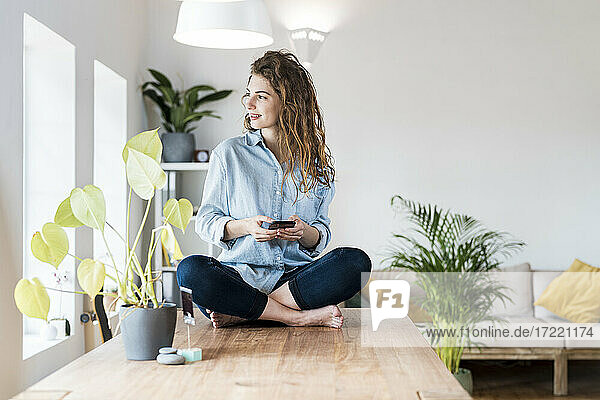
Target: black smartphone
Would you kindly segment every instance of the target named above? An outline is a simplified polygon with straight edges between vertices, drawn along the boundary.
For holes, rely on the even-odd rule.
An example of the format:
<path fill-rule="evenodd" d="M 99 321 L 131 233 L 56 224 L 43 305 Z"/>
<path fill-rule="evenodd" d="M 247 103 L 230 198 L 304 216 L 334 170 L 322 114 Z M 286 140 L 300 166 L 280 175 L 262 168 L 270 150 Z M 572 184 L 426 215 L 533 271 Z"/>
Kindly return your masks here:
<path fill-rule="evenodd" d="M 293 228 L 295 225 L 295 221 L 287 220 L 276 220 L 271 223 L 266 229 L 271 230 L 289 228 Z"/>

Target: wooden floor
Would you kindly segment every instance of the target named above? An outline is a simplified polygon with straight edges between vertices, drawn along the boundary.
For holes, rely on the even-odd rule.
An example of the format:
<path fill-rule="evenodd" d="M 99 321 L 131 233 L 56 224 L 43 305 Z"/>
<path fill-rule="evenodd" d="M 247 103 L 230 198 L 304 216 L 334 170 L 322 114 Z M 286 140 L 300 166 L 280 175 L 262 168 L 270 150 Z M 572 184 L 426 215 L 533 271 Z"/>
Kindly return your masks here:
<path fill-rule="evenodd" d="M 265 399 L 307 400 L 320 399 L 463 399 L 470 398 L 427 344 L 420 333 L 408 318 L 385 321 L 387 328 L 405 344 L 399 347 L 370 347 L 361 345 L 361 326 L 366 322 L 359 309 L 341 309 L 345 318 L 343 329 L 319 327 L 289 327 L 274 323 L 263 323 L 214 329 L 208 320 L 201 315 L 197 317 L 198 325 L 191 330 L 192 346 L 203 348 L 204 360 L 180 366 L 162 366 L 153 361 L 126 361 L 120 335 L 69 364 L 18 395 L 15 399 L 43 398 L 35 395 L 53 395 L 55 399 Z M 186 331 L 180 312 L 174 346 L 181 348 L 186 347 Z"/>
<path fill-rule="evenodd" d="M 553 361 L 464 361 L 460 364 L 473 372 L 474 390 L 473 398 L 482 400 L 517 399 L 526 399 L 530 400 L 545 399 L 600 399 L 600 361 L 587 361 L 571 360 L 569 364 L 569 396 L 552 397 Z"/>

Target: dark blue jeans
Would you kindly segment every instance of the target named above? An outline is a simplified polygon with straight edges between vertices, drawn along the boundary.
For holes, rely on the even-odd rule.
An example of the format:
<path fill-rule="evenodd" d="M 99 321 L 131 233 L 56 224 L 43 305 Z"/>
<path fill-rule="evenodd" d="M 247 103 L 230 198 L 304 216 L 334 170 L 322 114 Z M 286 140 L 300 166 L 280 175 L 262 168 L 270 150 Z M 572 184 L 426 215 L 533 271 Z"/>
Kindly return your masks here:
<path fill-rule="evenodd" d="M 341 247 L 333 250 L 313 262 L 284 273 L 275 286 L 273 291 L 288 282 L 290 291 L 300 309 L 313 309 L 342 302 L 352 297 L 365 286 L 368 279 L 361 279 L 361 273 L 371 273 L 371 260 L 365 252 L 357 248 Z M 206 309 L 251 320 L 258 319 L 266 307 L 268 296 L 245 282 L 235 269 L 222 264 L 214 258 L 201 255 L 191 255 L 180 261 L 177 270 L 177 278 L 179 285 L 191 289 L 194 301 L 204 315 L 208 317 Z"/>

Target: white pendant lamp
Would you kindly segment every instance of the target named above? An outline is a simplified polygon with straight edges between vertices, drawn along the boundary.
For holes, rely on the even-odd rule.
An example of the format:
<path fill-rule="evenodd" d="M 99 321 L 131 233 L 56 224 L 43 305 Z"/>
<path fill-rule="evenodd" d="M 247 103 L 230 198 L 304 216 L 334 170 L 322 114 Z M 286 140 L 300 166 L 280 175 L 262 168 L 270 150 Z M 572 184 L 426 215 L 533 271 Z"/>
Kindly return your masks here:
<path fill-rule="evenodd" d="M 214 1 L 184 0 L 180 7 L 174 40 L 183 44 L 199 47 L 227 49 L 238 49 L 264 47 L 273 43 L 271 25 L 266 8 L 262 0 Z"/>

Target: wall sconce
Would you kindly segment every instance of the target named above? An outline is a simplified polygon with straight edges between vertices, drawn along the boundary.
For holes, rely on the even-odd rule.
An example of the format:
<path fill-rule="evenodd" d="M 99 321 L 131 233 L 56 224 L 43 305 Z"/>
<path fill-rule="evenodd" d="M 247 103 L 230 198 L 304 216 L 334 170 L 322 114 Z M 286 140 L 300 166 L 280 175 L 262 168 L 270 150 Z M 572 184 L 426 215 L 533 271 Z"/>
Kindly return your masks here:
<path fill-rule="evenodd" d="M 296 54 L 302 63 L 306 68 L 310 68 L 316 57 L 328 33 L 311 28 L 300 28 L 300 29 L 289 30 L 290 39 L 295 50 Z"/>
<path fill-rule="evenodd" d="M 205 1 L 197 0 L 184 0 L 180 7 L 176 29 L 173 39 L 183 44 L 199 47 L 226 49 L 239 49 L 263 47 L 273 43 L 271 23 L 265 6 L 262 0 Z"/>

